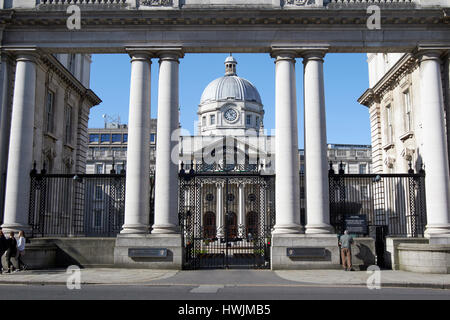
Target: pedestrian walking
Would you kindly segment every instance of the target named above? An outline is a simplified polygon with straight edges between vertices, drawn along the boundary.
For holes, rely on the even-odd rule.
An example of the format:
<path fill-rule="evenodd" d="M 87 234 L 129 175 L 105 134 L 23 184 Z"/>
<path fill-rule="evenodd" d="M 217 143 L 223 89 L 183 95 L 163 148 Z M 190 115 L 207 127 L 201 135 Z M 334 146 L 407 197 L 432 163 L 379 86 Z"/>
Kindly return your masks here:
<path fill-rule="evenodd" d="M 8 246 L 7 240 L 5 236 L 4 235 L 3 231 L 0 228 L 0 274 L 3 273 L 3 265 L 2 260 L 3 256 L 7 250 Z"/>
<path fill-rule="evenodd" d="M 341 248 L 341 254 L 343 267 L 345 271 L 352 271 L 352 267 L 351 246 L 352 242 L 353 244 L 353 239 L 351 235 L 349 235 L 347 230 L 345 230 L 343 235 L 341 236 L 339 240 L 339 244 Z"/>
<path fill-rule="evenodd" d="M 26 265 L 23 261 L 23 257 L 25 254 L 25 247 L 26 239 L 23 231 L 20 231 L 19 234 L 19 239 L 17 244 L 18 256 L 18 269 L 23 271 L 26 270 L 27 266 Z"/>
<path fill-rule="evenodd" d="M 7 266 L 8 268 L 7 273 L 11 273 L 12 272 L 14 267 L 11 261 L 12 256 L 13 257 L 15 258 L 17 254 L 17 241 L 14 236 L 14 232 L 11 231 L 9 235 L 9 239 L 7 239 L 7 249 L 6 254 Z"/>

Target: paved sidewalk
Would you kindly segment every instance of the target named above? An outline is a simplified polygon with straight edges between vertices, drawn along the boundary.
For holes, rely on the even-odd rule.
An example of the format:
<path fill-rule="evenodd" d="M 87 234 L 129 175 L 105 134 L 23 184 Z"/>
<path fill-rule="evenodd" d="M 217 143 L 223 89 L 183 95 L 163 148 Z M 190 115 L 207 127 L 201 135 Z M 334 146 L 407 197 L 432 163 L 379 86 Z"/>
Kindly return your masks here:
<path fill-rule="evenodd" d="M 227 286 L 272 286 L 289 287 L 298 286 L 367 286 L 367 281 L 371 274 L 359 271 L 349 272 L 338 270 L 300 270 L 290 271 L 250 270 L 214 270 L 184 271 L 137 269 L 94 268 L 90 269 L 81 269 L 81 284 L 106 285 L 141 285 L 164 286 L 220 285 Z M 380 271 L 381 287 L 400 287 L 446 289 L 450 289 L 450 275 L 423 274 L 399 271 Z M 56 270 L 36 270 L 0 275 L 0 284 L 24 284 L 47 285 L 65 285 L 69 275 L 64 268 Z"/>

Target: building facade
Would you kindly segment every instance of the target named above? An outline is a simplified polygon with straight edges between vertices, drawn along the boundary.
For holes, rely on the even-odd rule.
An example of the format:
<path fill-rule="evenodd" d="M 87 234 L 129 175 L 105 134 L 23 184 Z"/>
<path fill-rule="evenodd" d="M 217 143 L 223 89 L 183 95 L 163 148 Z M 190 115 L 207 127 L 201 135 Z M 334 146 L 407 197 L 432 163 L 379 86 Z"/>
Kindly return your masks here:
<path fill-rule="evenodd" d="M 103 128 L 88 128 L 89 140 L 86 165 L 86 174 L 109 174 L 113 168 L 113 164 L 116 173 L 121 173 L 122 170 L 126 168 L 128 133 L 128 129 L 127 125 L 121 124 L 110 124 Z M 156 160 L 156 119 L 151 119 L 151 124 L 149 141 L 150 159 L 150 172 L 154 172 Z"/>
<path fill-rule="evenodd" d="M 425 136 L 423 131 L 424 117 L 427 112 L 421 101 L 421 82 L 424 81 L 421 75 L 418 56 L 411 54 L 386 53 L 368 54 L 369 78 L 369 88 L 357 101 L 368 107 L 370 115 L 373 153 L 373 167 L 375 173 L 404 173 L 410 169 L 409 164 L 411 163 L 413 169 L 417 171 L 426 166 L 424 151 Z M 442 138 L 446 141 L 447 146 L 450 147 L 450 115 L 449 98 L 450 94 L 449 77 L 449 65 L 450 57 L 447 53 L 439 57 L 441 73 L 442 89 L 444 99 L 442 105 L 446 130 Z"/>

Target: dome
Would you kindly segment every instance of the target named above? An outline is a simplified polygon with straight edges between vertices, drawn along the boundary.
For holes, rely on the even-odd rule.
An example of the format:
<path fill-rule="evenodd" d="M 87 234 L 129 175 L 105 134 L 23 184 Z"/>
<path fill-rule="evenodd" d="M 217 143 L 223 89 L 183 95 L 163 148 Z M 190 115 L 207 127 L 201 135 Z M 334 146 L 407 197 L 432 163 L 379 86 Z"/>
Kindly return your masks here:
<path fill-rule="evenodd" d="M 259 93 L 253 84 L 247 80 L 237 76 L 224 76 L 213 81 L 206 87 L 201 97 L 200 105 L 209 102 L 231 99 L 243 101 L 257 102 L 258 104 L 262 104 L 261 99 Z"/>

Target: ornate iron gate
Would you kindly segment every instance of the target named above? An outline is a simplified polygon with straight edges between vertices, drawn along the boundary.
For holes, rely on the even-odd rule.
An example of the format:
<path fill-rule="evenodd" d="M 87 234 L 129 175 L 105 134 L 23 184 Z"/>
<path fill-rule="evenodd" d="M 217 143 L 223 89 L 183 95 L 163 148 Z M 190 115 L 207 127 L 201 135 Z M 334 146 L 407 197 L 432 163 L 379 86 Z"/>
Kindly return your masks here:
<path fill-rule="evenodd" d="M 185 250 L 185 260 L 184 267 L 188 269 L 211 268 L 270 268 L 270 254 L 271 230 L 275 222 L 274 183 L 274 176 L 262 176 L 258 174 L 203 173 L 180 174 L 179 220 L 182 231 Z"/>

